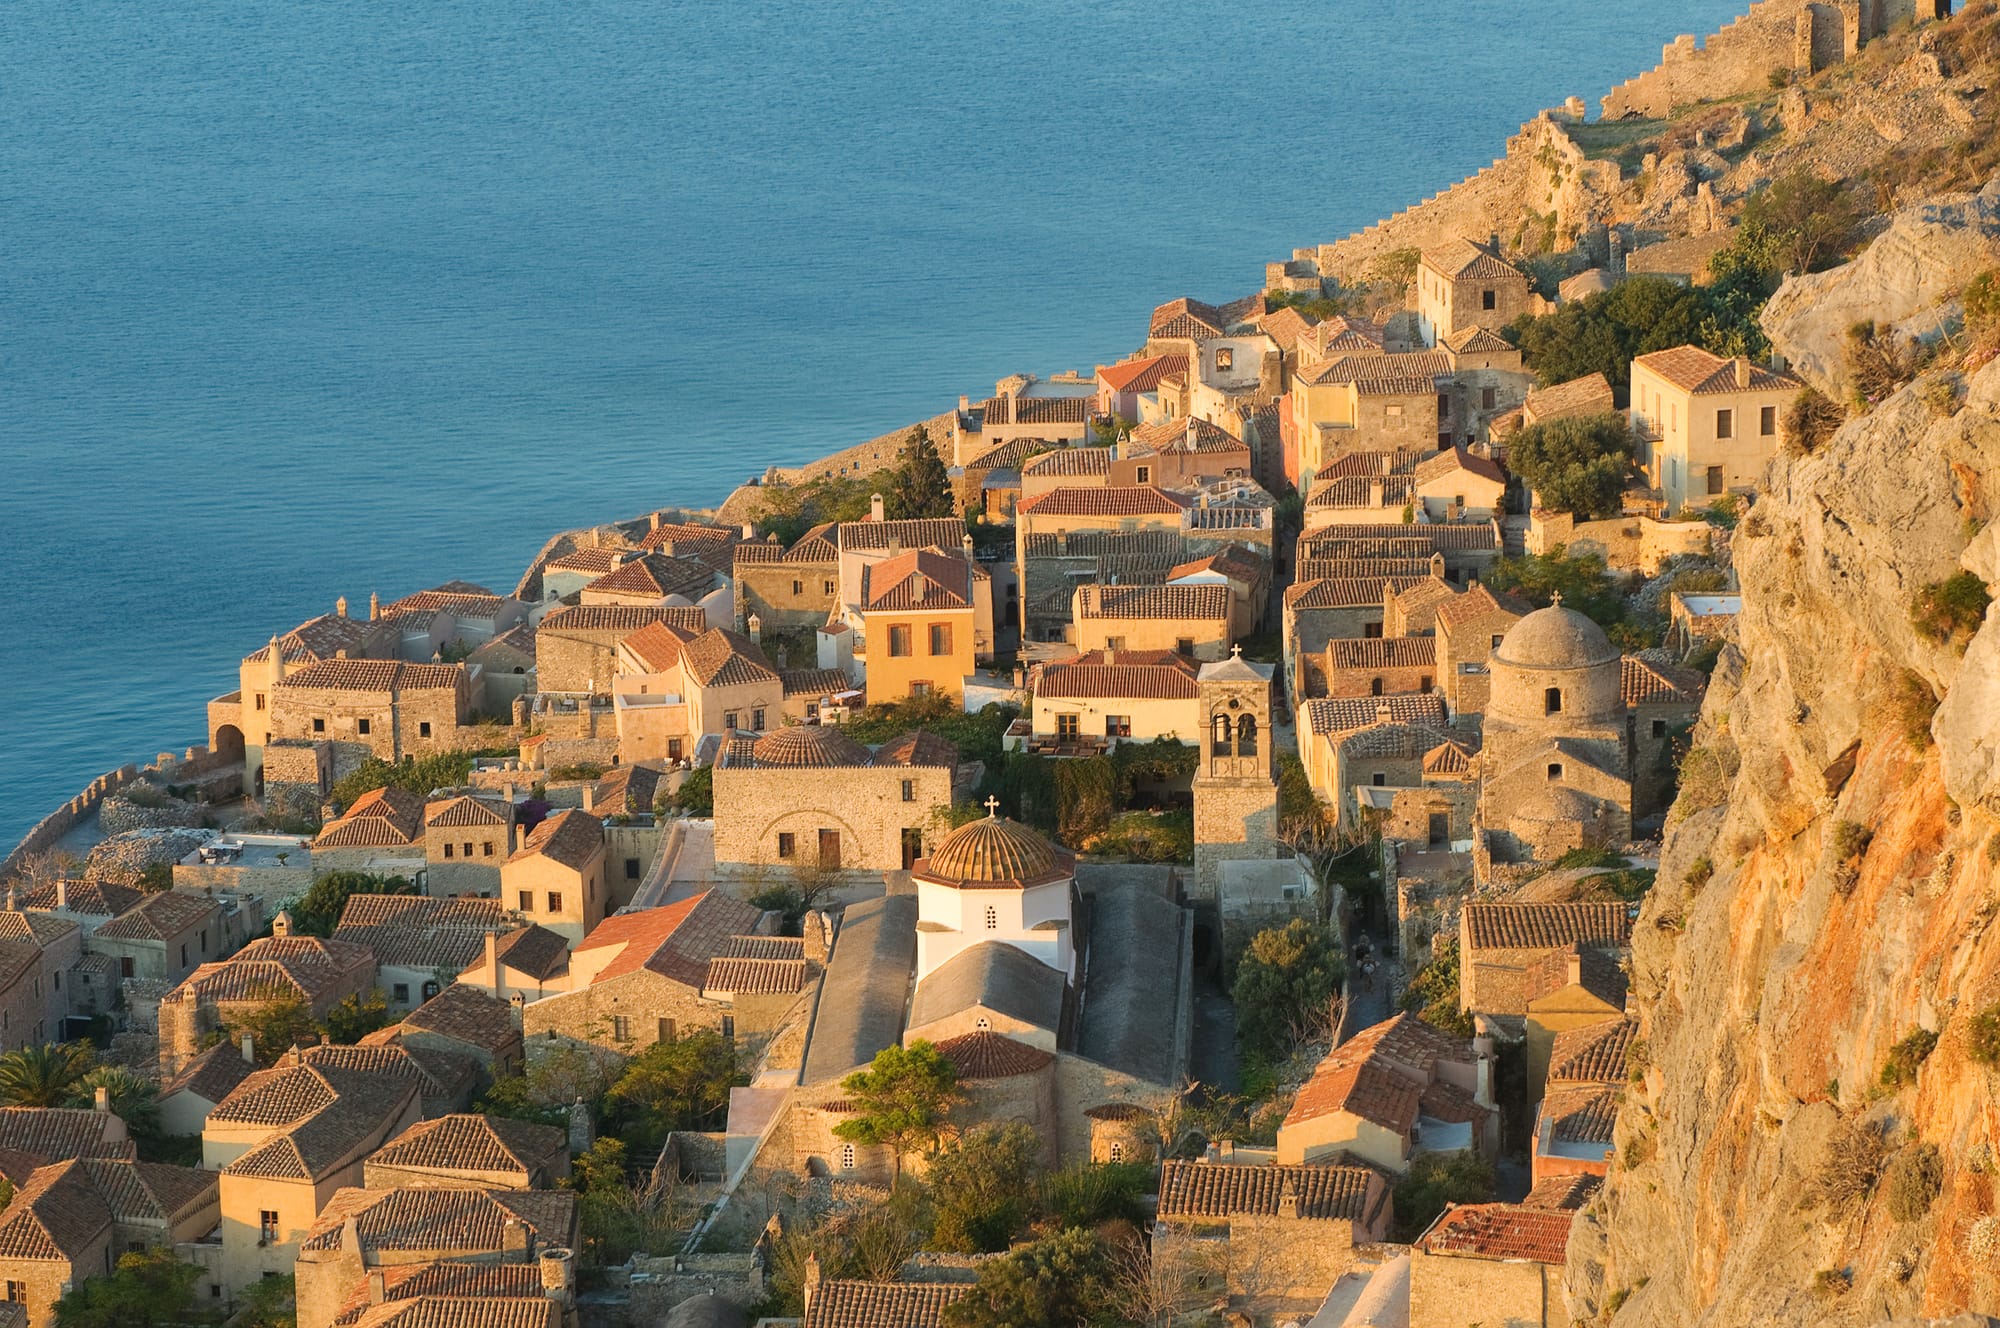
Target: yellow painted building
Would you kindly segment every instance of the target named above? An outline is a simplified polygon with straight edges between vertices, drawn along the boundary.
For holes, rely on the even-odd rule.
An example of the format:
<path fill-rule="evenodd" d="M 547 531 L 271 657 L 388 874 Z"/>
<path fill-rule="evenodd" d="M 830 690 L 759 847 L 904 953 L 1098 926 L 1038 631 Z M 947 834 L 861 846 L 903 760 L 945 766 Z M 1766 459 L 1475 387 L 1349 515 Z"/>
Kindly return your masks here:
<path fill-rule="evenodd" d="M 576 944 L 606 915 L 607 890 L 604 875 L 604 842 L 602 822 L 578 809 L 556 812 L 530 831 L 521 847 L 501 868 L 500 901 L 524 918 Z"/>
<path fill-rule="evenodd" d="M 1631 364 L 1631 419 L 1641 439 L 1641 460 L 1654 487 L 1662 491 L 1669 516 L 1688 503 L 1704 505 L 1714 498 L 1752 487 L 1783 442 L 1783 413 L 1804 386 L 1799 378 L 1740 357 L 1727 359 L 1693 346 L 1683 346 L 1636 357 Z"/>
<path fill-rule="evenodd" d="M 1165 737 L 1195 746 L 1201 726 L 1193 663 L 1170 651 L 1098 651 L 1037 667 L 1029 682 L 1034 695 L 1032 723 L 1033 743 L 1095 747 L 1123 741 L 1147 742 Z"/>
<path fill-rule="evenodd" d="M 1187 659 L 1211 662 L 1227 658 L 1232 641 L 1232 591 L 1222 584 L 1190 584 L 1151 586 L 1103 586 L 1091 584 L 1078 587 L 1072 601 L 1073 640 L 1080 651 L 1170 651 Z"/>
<path fill-rule="evenodd" d="M 875 705 L 921 695 L 963 696 L 964 680 L 974 670 L 978 635 L 973 567 L 970 562 L 930 549 L 901 553 L 862 568 L 859 611 L 863 647 L 856 654 L 864 656 L 866 704 Z"/>

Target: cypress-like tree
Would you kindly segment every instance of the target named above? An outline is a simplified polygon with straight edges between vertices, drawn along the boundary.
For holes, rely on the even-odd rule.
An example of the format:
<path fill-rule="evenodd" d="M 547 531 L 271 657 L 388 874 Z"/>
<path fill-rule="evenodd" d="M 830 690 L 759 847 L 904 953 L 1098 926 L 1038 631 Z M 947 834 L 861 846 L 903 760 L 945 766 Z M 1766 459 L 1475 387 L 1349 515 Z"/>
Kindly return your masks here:
<path fill-rule="evenodd" d="M 940 518 L 953 516 L 955 504 L 947 471 L 926 427 L 920 424 L 913 429 L 905 445 L 886 506 L 890 517 L 896 519 Z"/>

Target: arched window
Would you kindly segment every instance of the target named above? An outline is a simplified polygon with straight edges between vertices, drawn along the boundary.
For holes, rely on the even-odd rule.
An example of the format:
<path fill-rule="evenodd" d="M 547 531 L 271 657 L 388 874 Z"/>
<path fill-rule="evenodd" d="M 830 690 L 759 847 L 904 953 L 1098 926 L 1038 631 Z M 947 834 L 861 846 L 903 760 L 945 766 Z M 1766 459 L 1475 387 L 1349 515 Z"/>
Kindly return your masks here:
<path fill-rule="evenodd" d="M 998 916 L 996 907 L 990 905 L 985 908 L 984 917 L 986 930 L 997 930 L 998 924 Z"/>
<path fill-rule="evenodd" d="M 1384 694 L 1384 682 L 1382 678 L 1378 676 L 1371 680 L 1371 696 L 1379 697 Z"/>
<path fill-rule="evenodd" d="M 1561 689 L 1556 687 L 1545 688 L 1544 698 L 1545 702 L 1545 714 L 1553 715 L 1561 712 L 1563 708 Z"/>
<path fill-rule="evenodd" d="M 856 1150 L 854 1144 L 848 1143 L 841 1146 L 839 1158 L 840 1166 L 843 1171 L 854 1171 L 856 1164 Z"/>
<path fill-rule="evenodd" d="M 1239 717 L 1237 725 L 1237 753 L 1243 756 L 1253 756 L 1257 754 L 1257 723 L 1254 716 L 1246 714 Z"/>
<path fill-rule="evenodd" d="M 1230 717 L 1225 714 L 1217 714 L 1212 721 L 1212 755 L 1224 756 L 1232 754 L 1232 726 Z"/>

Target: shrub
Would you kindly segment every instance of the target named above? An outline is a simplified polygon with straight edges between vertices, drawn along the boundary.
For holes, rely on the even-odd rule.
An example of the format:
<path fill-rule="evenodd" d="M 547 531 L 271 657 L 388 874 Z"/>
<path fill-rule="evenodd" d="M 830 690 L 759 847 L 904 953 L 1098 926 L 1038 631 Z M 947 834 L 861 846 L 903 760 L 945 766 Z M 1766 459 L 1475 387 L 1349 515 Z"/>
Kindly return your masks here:
<path fill-rule="evenodd" d="M 1918 591 L 1911 604 L 1910 621 L 1920 634 L 1937 644 L 1953 646 L 1962 652 L 1983 621 L 1991 600 L 1986 583 L 1974 573 L 1962 570 L 1941 581 L 1930 583 Z"/>
<path fill-rule="evenodd" d="M 1931 724 L 1940 702 L 1927 681 L 1914 671 L 1905 669 L 1900 672 L 1892 685 L 1889 703 L 1889 713 L 1895 726 L 1912 750 L 1921 753 L 1931 745 Z"/>
<path fill-rule="evenodd" d="M 1872 1192 L 1881 1173 L 1885 1151 L 1881 1136 L 1873 1126 L 1843 1121 L 1835 1126 L 1828 1138 L 1818 1169 L 1806 1184 L 1804 1202 L 1809 1207 L 1826 1207 L 1837 1212 L 1859 1204 Z"/>
<path fill-rule="evenodd" d="M 1899 1222 L 1919 1221 L 1926 1215 L 1941 1191 L 1943 1179 L 1943 1163 L 1941 1153 L 1934 1143 L 1918 1143 L 1897 1152 L 1884 1173 L 1890 1213 Z"/>
<path fill-rule="evenodd" d="M 656 801 L 656 812 L 675 811 L 697 818 L 713 817 L 713 768 L 705 766 L 687 773 L 678 787 L 670 792 L 662 793 Z"/>
<path fill-rule="evenodd" d="M 1231 992 L 1239 1013 L 1238 1039 L 1246 1054 L 1259 1055 L 1271 1063 L 1285 1060 L 1299 1043 L 1324 1035 L 1345 968 L 1324 927 L 1297 917 L 1284 926 L 1263 930 L 1254 937 L 1239 960 Z"/>
<path fill-rule="evenodd" d="M 1939 418 L 1946 418 L 1957 413 L 1962 402 L 1960 385 L 1956 379 L 1949 377 L 1939 377 L 1928 381 L 1921 390 L 1921 399 Z"/>
<path fill-rule="evenodd" d="M 1401 1001 L 1404 1009 L 1415 1011 L 1424 1022 L 1455 1036 L 1468 1037 L 1474 1032 L 1473 1019 L 1460 1006 L 1460 958 L 1457 938 L 1439 937 L 1432 942 L 1432 958 L 1410 977 Z"/>
<path fill-rule="evenodd" d="M 1843 1269 L 1823 1269 L 1816 1274 L 1812 1286 L 1814 1297 L 1824 1301 L 1838 1299 L 1850 1290 L 1852 1282 L 1852 1274 Z"/>
<path fill-rule="evenodd" d="M 1651 1065 L 1651 1056 L 1649 1043 L 1643 1038 L 1635 1037 L 1629 1040 L 1626 1059 L 1626 1070 L 1628 1079 L 1636 1082 L 1642 1078 Z"/>
<path fill-rule="evenodd" d="M 1899 1089 L 1914 1083 L 1919 1069 L 1934 1049 L 1939 1036 L 1931 1030 L 1918 1029 L 1893 1045 L 1880 1073 L 1880 1084 L 1887 1089 Z"/>
<path fill-rule="evenodd" d="M 549 771 L 548 780 L 555 783 L 589 781 L 594 781 L 602 778 L 606 769 L 601 765 L 593 763 L 576 763 L 554 767 Z"/>
<path fill-rule="evenodd" d="M 1484 1202 L 1493 1197 L 1496 1174 L 1490 1161 L 1468 1151 L 1448 1154 L 1432 1153 L 1418 1155 L 1393 1193 L 1397 1241 L 1409 1241 L 1429 1227 L 1449 1204 Z"/>
<path fill-rule="evenodd" d="M 2000 1064 L 2000 1003 L 1986 1007 L 1968 1019 L 1966 1039 L 1967 1053 L 1974 1062 L 1990 1068 Z"/>
<path fill-rule="evenodd" d="M 1811 272 L 1839 261 L 1855 240 L 1862 217 L 1856 192 L 1843 181 L 1826 181 L 1803 166 L 1750 195 L 1742 214 L 1742 225 L 1759 227 L 1777 240 L 1786 265 L 1796 272 Z"/>
<path fill-rule="evenodd" d="M 1843 862 L 1856 860 L 1864 855 L 1872 838 L 1872 831 L 1866 826 L 1854 821 L 1842 820 L 1835 825 L 1832 843 L 1836 859 Z"/>
<path fill-rule="evenodd" d="M 1795 456 L 1808 455 L 1816 451 L 1834 436 L 1845 420 L 1845 413 L 1838 404 L 1814 388 L 1808 387 L 1800 392 L 1787 409 L 1784 421 L 1785 446 L 1788 453 Z"/>
<path fill-rule="evenodd" d="M 1857 404 L 1865 407 L 1882 401 L 1915 378 L 1921 366 L 1916 350 L 1892 330 L 1879 328 L 1871 319 L 1851 327 L 1842 355 Z"/>
<path fill-rule="evenodd" d="M 1963 295 L 1966 331 L 1975 351 L 2000 350 L 2000 268 L 1982 274 L 1969 283 Z"/>
<path fill-rule="evenodd" d="M 1697 891 L 1702 888 L 1713 878 L 1714 870 L 1713 863 L 1706 855 L 1697 859 L 1689 865 L 1684 877 L 1686 884 Z"/>

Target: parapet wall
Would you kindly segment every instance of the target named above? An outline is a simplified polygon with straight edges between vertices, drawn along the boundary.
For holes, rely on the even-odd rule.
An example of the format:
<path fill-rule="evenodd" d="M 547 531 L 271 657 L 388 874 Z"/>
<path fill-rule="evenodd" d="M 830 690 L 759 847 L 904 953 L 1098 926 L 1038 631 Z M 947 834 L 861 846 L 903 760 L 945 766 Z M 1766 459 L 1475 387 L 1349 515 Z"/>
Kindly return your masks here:
<path fill-rule="evenodd" d="M 28 858 L 54 848 L 64 836 L 94 813 L 102 800 L 140 777 L 140 768 L 132 763 L 97 777 L 84 790 L 51 813 L 31 829 L 0 864 L 0 880 L 10 877 L 20 870 Z M 190 759 L 205 749 L 189 749 Z"/>

